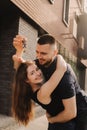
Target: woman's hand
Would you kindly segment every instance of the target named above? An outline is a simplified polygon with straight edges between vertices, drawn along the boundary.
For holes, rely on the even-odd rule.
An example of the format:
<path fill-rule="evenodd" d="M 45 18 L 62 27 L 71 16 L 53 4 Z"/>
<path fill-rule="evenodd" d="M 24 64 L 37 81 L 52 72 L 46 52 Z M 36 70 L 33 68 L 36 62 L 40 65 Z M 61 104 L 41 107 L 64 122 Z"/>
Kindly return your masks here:
<path fill-rule="evenodd" d="M 26 42 L 27 41 L 26 38 L 20 35 L 16 35 L 16 36 L 13 40 L 13 45 L 15 48 L 17 53 L 22 53 L 22 52 L 24 49 L 26 45 L 25 41 Z"/>
<path fill-rule="evenodd" d="M 26 62 L 25 61 L 22 57 L 22 52 L 24 51 L 26 39 L 25 37 L 19 35 L 15 35 L 17 36 L 13 39 L 13 46 L 14 46 L 16 50 L 16 55 L 15 53 L 12 57 L 12 59 L 14 63 L 14 69 L 17 69 L 22 62 Z"/>

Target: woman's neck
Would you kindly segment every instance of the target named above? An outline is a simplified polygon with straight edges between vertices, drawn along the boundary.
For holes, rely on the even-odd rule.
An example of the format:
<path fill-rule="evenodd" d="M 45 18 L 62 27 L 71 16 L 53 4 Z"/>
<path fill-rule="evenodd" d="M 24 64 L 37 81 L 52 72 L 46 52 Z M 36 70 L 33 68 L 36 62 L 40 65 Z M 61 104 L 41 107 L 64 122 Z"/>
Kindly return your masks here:
<path fill-rule="evenodd" d="M 33 92 L 38 91 L 36 90 L 40 89 L 41 86 L 36 84 L 35 84 L 31 86 L 33 87 L 32 88 Z"/>
<path fill-rule="evenodd" d="M 39 89 L 41 88 L 41 87 L 45 82 L 45 78 L 43 76 L 43 81 L 40 83 L 35 84 L 31 84 L 33 92 L 34 92 Z"/>
<path fill-rule="evenodd" d="M 33 92 L 34 92 L 39 89 L 40 89 L 43 84 L 44 83 L 39 83 L 37 84 L 33 84 L 32 87 Z"/>

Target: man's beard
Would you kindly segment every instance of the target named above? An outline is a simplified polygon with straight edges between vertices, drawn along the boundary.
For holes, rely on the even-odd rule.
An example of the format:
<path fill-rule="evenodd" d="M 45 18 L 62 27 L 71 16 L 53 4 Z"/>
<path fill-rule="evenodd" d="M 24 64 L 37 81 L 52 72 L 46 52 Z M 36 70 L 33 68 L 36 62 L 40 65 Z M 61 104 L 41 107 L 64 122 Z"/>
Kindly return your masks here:
<path fill-rule="evenodd" d="M 41 66 L 43 66 L 47 67 L 52 63 L 52 59 L 48 61 Z"/>

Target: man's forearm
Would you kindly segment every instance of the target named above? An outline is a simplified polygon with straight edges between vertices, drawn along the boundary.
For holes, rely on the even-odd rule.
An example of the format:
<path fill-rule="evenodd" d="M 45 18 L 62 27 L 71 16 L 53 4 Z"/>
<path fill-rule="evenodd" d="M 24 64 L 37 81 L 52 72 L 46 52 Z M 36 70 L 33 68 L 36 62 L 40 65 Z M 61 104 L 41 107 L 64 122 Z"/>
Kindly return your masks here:
<path fill-rule="evenodd" d="M 77 113 L 76 101 L 76 97 L 74 96 L 72 97 L 67 99 L 63 99 L 62 101 L 64 106 L 64 110 L 60 112 L 60 113 L 53 117 L 49 116 L 49 114 L 47 115 L 48 121 L 52 123 L 59 122 L 61 123 L 66 122 L 76 117 Z"/>
<path fill-rule="evenodd" d="M 55 122 L 63 123 L 68 121 L 74 118 L 75 118 L 76 115 L 71 112 L 73 111 L 69 112 L 62 111 L 62 112 L 57 115 L 53 117 L 48 117 L 48 121 L 51 123 L 57 123 Z"/>

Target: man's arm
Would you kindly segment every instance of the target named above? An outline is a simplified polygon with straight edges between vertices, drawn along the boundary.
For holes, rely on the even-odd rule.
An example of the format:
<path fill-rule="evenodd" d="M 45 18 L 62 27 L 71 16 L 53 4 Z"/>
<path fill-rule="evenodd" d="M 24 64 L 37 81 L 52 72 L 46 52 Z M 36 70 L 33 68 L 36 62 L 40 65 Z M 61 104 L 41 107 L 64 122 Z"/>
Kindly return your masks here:
<path fill-rule="evenodd" d="M 47 118 L 50 123 L 54 123 L 58 122 L 59 123 L 63 123 L 68 121 L 76 117 L 77 113 L 76 100 L 75 96 L 72 97 L 67 99 L 63 99 L 62 101 L 64 106 L 64 110 L 57 115 L 53 117 L 51 117 L 47 112 Z"/>
<path fill-rule="evenodd" d="M 68 67 L 67 73 L 64 75 L 63 81 L 62 79 L 61 93 L 61 97 L 62 103 L 64 107 L 64 110 L 59 113 L 57 113 L 59 114 L 53 117 L 47 116 L 49 121 L 52 123 L 57 122 L 62 122 L 60 123 L 65 122 L 66 122 L 76 117 L 77 113 L 76 97 L 75 84 L 76 80 L 75 79 L 71 73 Z"/>

